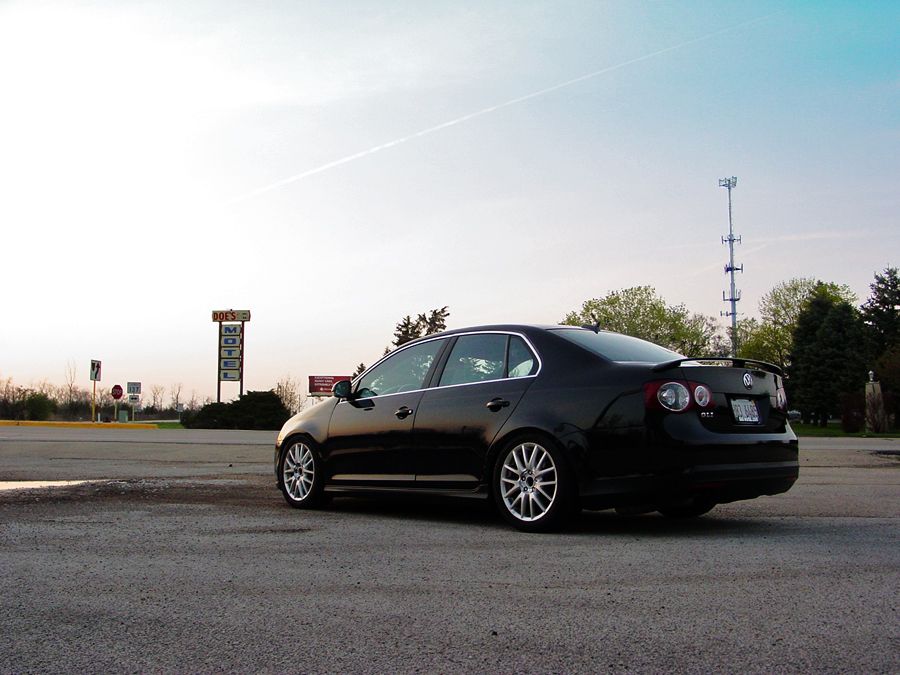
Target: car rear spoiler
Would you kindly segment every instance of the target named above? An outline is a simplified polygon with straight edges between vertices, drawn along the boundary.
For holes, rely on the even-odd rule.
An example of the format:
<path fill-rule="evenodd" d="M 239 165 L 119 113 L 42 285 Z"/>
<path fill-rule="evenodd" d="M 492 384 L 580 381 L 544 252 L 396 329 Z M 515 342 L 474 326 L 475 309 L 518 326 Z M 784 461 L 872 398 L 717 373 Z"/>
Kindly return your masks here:
<path fill-rule="evenodd" d="M 660 363 L 653 367 L 654 372 L 662 371 L 677 367 L 687 362 L 706 362 L 710 361 L 721 362 L 730 362 L 734 367 L 741 368 L 758 368 L 775 374 L 784 377 L 784 372 L 779 366 L 766 362 L 753 359 L 748 359 L 729 357 L 696 357 L 692 358 L 681 358 L 670 361 Z"/>

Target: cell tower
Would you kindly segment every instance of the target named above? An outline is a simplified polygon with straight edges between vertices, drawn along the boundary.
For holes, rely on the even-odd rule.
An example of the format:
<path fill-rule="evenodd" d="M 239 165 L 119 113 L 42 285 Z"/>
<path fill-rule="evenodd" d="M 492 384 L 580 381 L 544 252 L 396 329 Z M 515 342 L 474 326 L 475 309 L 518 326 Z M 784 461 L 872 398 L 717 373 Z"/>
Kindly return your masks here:
<path fill-rule="evenodd" d="M 725 268 L 725 273 L 730 276 L 730 297 L 725 297 L 727 292 L 723 291 L 723 302 L 730 302 L 730 310 L 719 314 L 731 318 L 731 330 L 732 356 L 736 356 L 738 348 L 737 323 L 737 313 L 736 304 L 741 298 L 740 291 L 735 288 L 735 271 L 743 272 L 743 265 L 736 267 L 734 256 L 734 242 L 741 243 L 741 237 L 735 237 L 733 230 L 732 211 L 732 189 L 737 185 L 737 178 L 733 176 L 729 178 L 720 179 L 718 183 L 720 187 L 725 187 L 728 191 L 728 210 L 729 232 L 728 237 L 722 237 L 722 243 L 729 246 L 729 261 Z"/>

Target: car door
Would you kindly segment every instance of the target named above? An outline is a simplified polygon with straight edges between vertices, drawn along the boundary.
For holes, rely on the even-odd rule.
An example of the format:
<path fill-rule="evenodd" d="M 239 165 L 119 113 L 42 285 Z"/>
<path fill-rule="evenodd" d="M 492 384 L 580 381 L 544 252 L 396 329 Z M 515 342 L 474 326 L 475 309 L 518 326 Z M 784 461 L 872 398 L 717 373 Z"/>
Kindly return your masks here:
<path fill-rule="evenodd" d="M 436 339 L 399 349 L 372 368 L 356 382 L 353 396 L 338 403 L 331 417 L 325 450 L 330 482 L 334 485 L 366 485 L 387 487 L 413 484 L 415 472 L 411 455 L 412 433 L 416 412 L 423 394 L 422 389 L 446 340 Z"/>
<path fill-rule="evenodd" d="M 424 392 L 416 416 L 414 432 L 417 486 L 447 489 L 473 488 L 484 479 L 485 460 L 488 449 L 532 382 L 539 368 L 539 362 L 534 352 L 521 336 L 502 333 L 479 333 L 459 336 L 452 345 L 436 386 Z"/>

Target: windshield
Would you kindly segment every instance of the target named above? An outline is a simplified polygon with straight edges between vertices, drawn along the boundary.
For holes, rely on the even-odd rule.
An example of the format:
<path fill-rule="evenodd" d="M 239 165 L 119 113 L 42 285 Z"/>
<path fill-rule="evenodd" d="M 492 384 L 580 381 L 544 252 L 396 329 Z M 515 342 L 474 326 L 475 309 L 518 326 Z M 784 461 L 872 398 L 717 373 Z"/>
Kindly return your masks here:
<path fill-rule="evenodd" d="M 617 333 L 603 332 L 596 333 L 591 330 L 572 328 L 551 329 L 557 334 L 566 339 L 587 349 L 592 352 L 612 361 L 660 363 L 684 357 L 675 352 L 650 342 L 637 338 Z"/>

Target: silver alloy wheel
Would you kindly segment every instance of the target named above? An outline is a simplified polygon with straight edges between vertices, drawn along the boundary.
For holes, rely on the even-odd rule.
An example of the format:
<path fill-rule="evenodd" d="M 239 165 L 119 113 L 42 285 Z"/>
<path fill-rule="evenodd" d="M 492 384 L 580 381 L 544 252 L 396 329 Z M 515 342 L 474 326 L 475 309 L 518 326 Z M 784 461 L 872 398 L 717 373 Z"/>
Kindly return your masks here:
<path fill-rule="evenodd" d="M 305 443 L 299 442 L 291 446 L 286 453 L 283 465 L 283 481 L 285 489 L 290 498 L 296 501 L 302 501 L 310 494 L 315 478 L 315 467 L 314 458 L 311 450 Z"/>
<path fill-rule="evenodd" d="M 526 442 L 518 445 L 509 452 L 504 461 L 500 473 L 500 489 L 503 502 L 510 514 L 520 521 L 531 522 L 539 520 L 550 510 L 557 496 L 557 468 L 550 453 L 539 444 Z"/>

